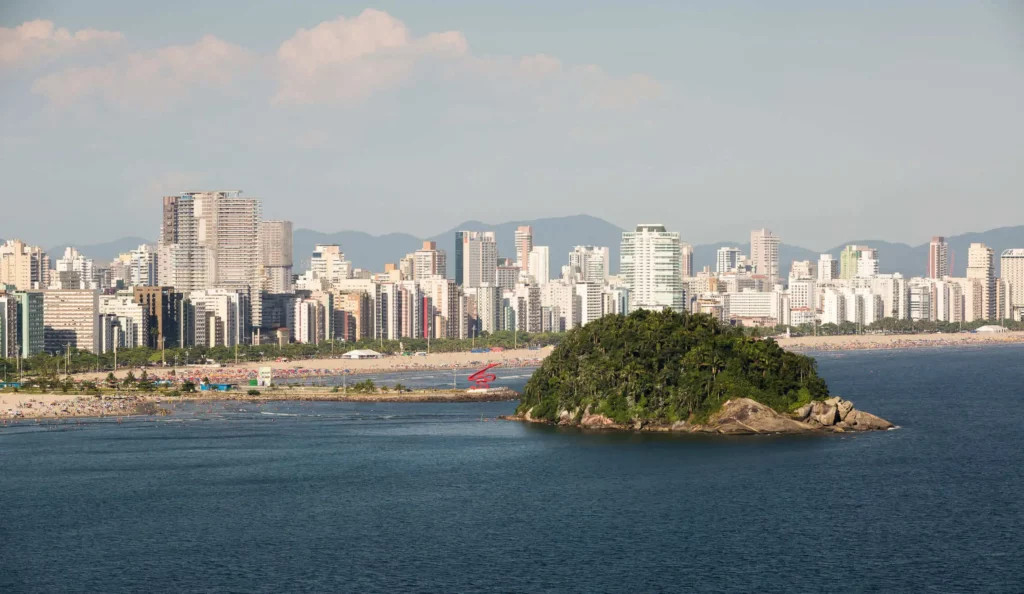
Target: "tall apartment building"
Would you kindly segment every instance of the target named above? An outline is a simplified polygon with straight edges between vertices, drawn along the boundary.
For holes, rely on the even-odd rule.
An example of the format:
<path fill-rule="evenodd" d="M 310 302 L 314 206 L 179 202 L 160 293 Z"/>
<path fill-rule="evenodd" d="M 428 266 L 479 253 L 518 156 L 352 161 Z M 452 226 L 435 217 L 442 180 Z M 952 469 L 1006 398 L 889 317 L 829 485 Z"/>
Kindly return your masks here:
<path fill-rule="evenodd" d="M 462 259 L 463 286 L 468 288 L 480 286 L 484 284 L 497 284 L 497 264 L 498 250 L 494 232 L 463 232 Z"/>
<path fill-rule="evenodd" d="M 755 273 L 766 276 L 771 285 L 779 280 L 779 253 L 780 239 L 767 229 L 751 231 L 751 259 L 753 263 Z"/>
<path fill-rule="evenodd" d="M 529 255 L 533 248 L 533 231 L 531 226 L 519 226 L 515 232 L 515 240 L 516 262 L 524 272 L 528 274 L 531 272 L 529 268 Z"/>
<path fill-rule="evenodd" d="M 182 319 L 182 308 L 183 296 L 172 287 L 150 286 L 135 286 L 133 290 L 133 301 L 144 308 L 147 316 L 146 325 L 148 329 L 146 340 L 142 343 L 152 349 L 169 348 L 180 348 L 188 345 L 180 331 Z"/>
<path fill-rule="evenodd" d="M 93 260 L 84 256 L 75 247 L 67 247 L 63 256 L 55 261 L 55 270 L 51 272 L 51 279 L 50 288 L 61 289 L 97 289 L 94 277 L 94 265 Z"/>
<path fill-rule="evenodd" d="M 948 254 L 948 244 L 943 236 L 935 236 L 930 240 L 927 268 L 928 278 L 940 279 L 951 275 Z"/>
<path fill-rule="evenodd" d="M 437 248 L 436 242 L 428 241 L 424 241 L 422 248 L 413 253 L 413 273 L 411 278 L 416 279 L 422 279 L 435 276 L 444 277 L 447 275 L 447 261 L 446 252 Z"/>
<path fill-rule="evenodd" d="M 872 278 L 880 273 L 880 267 L 876 249 L 872 248 L 862 248 L 857 263 L 857 269 L 856 276 L 860 278 Z"/>
<path fill-rule="evenodd" d="M 716 253 L 716 271 L 720 274 L 734 271 L 737 267 L 741 257 L 741 253 L 739 248 L 731 247 L 720 247 Z"/>
<path fill-rule="evenodd" d="M 631 232 L 623 232 L 620 256 L 620 274 L 623 283 L 630 291 L 630 312 L 640 309 L 661 310 L 670 308 L 676 311 L 683 311 L 685 306 L 685 292 L 682 284 L 680 239 L 677 232 L 668 232 L 662 224 L 640 224 Z"/>
<path fill-rule="evenodd" d="M 352 264 L 345 259 L 345 255 L 337 244 L 317 244 L 314 249 L 310 262 L 310 271 L 320 278 L 332 283 L 352 277 Z"/>
<path fill-rule="evenodd" d="M 260 258 L 259 225 L 261 213 L 260 199 L 242 197 L 239 190 L 190 192 L 164 197 L 162 224 L 159 243 L 160 284 L 171 286 L 183 292 L 217 289 L 245 292 L 251 304 L 251 323 L 258 326 L 261 317 L 260 296 Z"/>
<path fill-rule="evenodd" d="M 1001 279 L 1007 284 L 1006 291 L 1006 313 L 1012 319 L 1020 321 L 1024 316 L 1024 249 L 1007 249 L 1001 255 Z"/>
<path fill-rule="evenodd" d="M 817 270 L 815 262 L 808 260 L 801 261 L 793 261 L 791 267 L 789 275 L 789 279 L 813 279 L 817 277 Z"/>
<path fill-rule="evenodd" d="M 44 347 L 47 352 L 55 353 L 62 352 L 67 346 L 95 353 L 100 352 L 99 317 L 99 294 L 96 290 L 63 289 L 43 291 L 43 304 Z"/>
<path fill-rule="evenodd" d="M 682 274 L 684 278 L 688 278 L 692 277 L 694 272 L 693 265 L 693 260 L 694 254 L 693 247 L 690 243 L 684 242 L 680 242 Z"/>
<path fill-rule="evenodd" d="M 293 289 L 292 275 L 293 265 L 293 226 L 291 221 L 274 220 L 259 222 L 259 264 L 261 268 L 262 289 L 270 293 L 290 293 Z"/>
<path fill-rule="evenodd" d="M 528 256 L 528 265 L 529 276 L 536 284 L 547 284 L 550 280 L 550 248 L 547 246 L 534 246 Z"/>
<path fill-rule="evenodd" d="M 139 286 L 156 286 L 159 274 L 159 261 L 157 249 L 152 246 L 143 244 L 135 250 L 120 254 L 116 260 L 111 264 L 112 274 L 112 285 L 118 280 L 124 280 L 124 288 Z"/>
<path fill-rule="evenodd" d="M 993 250 L 982 243 L 972 243 L 969 248 L 966 277 L 970 280 L 974 280 L 980 282 L 982 289 L 980 312 L 980 319 L 989 320 L 994 319 L 996 315 L 996 291 L 994 269 L 994 255 Z"/>
<path fill-rule="evenodd" d="M 18 340 L 18 316 L 19 304 L 17 298 L 12 294 L 0 292 L 0 358 L 16 358 L 20 355 Z"/>
<path fill-rule="evenodd" d="M 183 316 L 192 322 L 195 345 L 208 346 L 225 346 L 229 347 L 247 342 L 251 328 L 251 308 L 248 291 L 235 291 L 224 289 L 209 289 L 200 291 L 194 291 L 189 294 L 186 305 L 189 312 Z"/>
<path fill-rule="evenodd" d="M 13 295 L 18 303 L 17 330 L 22 359 L 44 352 L 45 346 L 44 313 L 43 293 L 39 291 L 16 291 Z"/>
<path fill-rule="evenodd" d="M 455 279 L 455 283 L 459 286 L 464 286 L 464 244 L 466 235 L 470 232 L 467 231 L 455 231 L 455 246 L 454 261 L 455 269 L 454 273 Z"/>
<path fill-rule="evenodd" d="M 571 273 L 574 279 L 582 282 L 603 284 L 609 275 L 610 252 L 608 247 L 588 246 L 575 246 L 573 250 L 569 255 L 569 264 Z"/>
<path fill-rule="evenodd" d="M 99 313 L 116 319 L 119 323 L 119 328 L 123 329 L 122 336 L 118 343 L 118 348 L 133 348 L 143 346 L 148 346 L 150 338 L 149 325 L 150 318 L 147 308 L 135 301 L 134 294 L 130 292 L 126 293 L 122 292 L 114 295 L 100 295 L 99 300 Z"/>
<path fill-rule="evenodd" d="M 38 290 L 48 288 L 50 283 L 50 261 L 48 256 L 41 248 L 27 245 L 20 240 L 7 240 L 4 245 L 0 246 L 0 285 L 11 285 L 20 291 Z"/>
<path fill-rule="evenodd" d="M 824 284 L 840 278 L 840 262 L 834 258 L 831 254 L 820 254 L 817 269 L 817 279 L 819 283 Z"/>

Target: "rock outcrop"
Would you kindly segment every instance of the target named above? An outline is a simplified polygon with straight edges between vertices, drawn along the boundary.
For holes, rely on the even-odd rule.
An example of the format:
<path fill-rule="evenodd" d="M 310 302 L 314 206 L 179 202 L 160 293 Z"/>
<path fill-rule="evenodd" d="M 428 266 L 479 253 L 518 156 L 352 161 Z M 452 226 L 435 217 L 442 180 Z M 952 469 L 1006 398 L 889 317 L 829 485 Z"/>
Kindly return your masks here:
<path fill-rule="evenodd" d="M 583 412 L 564 410 L 559 412 L 556 424 L 562 426 L 574 426 L 586 429 L 606 429 L 732 435 L 777 434 L 807 434 L 835 432 L 886 430 L 892 428 L 893 424 L 872 414 L 856 410 L 851 402 L 838 397 L 834 397 L 823 401 L 817 401 L 806 404 L 789 415 L 779 413 L 767 406 L 751 399 L 744 398 L 730 399 L 703 424 L 692 424 L 681 420 L 670 425 L 648 422 L 642 419 L 635 419 L 627 424 L 618 423 L 605 415 L 593 413 L 589 406 Z M 507 419 L 534 422 L 548 422 L 531 417 L 532 410 L 528 410 L 523 414 Z"/>

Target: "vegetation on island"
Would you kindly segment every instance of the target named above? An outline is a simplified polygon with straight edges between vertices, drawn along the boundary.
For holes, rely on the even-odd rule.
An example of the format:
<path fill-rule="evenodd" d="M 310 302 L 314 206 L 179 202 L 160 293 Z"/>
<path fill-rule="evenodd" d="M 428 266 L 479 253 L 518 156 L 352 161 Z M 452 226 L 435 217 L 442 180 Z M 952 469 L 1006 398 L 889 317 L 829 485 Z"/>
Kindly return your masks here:
<path fill-rule="evenodd" d="M 811 401 L 829 396 L 826 382 L 817 375 L 814 359 L 783 350 L 771 339 L 759 339 L 745 335 L 741 329 L 722 325 L 710 315 L 669 312 L 640 311 L 627 315 L 608 315 L 568 333 L 526 384 L 517 413 L 554 421 L 563 410 L 573 411 L 578 421 L 589 406 L 591 413 L 602 414 L 620 423 L 636 421 L 670 423 L 681 421 L 701 422 L 731 398 L 746 397 L 785 413 Z"/>

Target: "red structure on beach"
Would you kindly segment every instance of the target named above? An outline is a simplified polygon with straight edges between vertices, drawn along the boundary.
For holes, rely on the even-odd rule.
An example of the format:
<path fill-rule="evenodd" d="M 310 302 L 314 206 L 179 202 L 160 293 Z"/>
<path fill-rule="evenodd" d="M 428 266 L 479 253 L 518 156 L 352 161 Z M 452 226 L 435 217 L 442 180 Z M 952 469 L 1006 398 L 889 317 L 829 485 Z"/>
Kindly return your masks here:
<path fill-rule="evenodd" d="M 468 380 L 475 383 L 475 388 L 480 389 L 486 389 L 490 388 L 490 382 L 495 381 L 497 378 L 495 374 L 488 371 L 500 365 L 500 363 L 493 363 L 468 376 Z"/>

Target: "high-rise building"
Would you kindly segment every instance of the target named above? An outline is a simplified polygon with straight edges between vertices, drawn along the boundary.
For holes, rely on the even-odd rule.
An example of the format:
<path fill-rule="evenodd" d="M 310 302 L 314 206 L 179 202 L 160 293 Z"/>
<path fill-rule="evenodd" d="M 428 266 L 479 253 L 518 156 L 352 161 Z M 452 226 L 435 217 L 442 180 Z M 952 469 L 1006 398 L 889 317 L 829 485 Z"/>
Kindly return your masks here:
<path fill-rule="evenodd" d="M 289 221 L 274 220 L 276 221 L 261 221 L 259 225 L 260 259 L 260 266 L 262 270 L 262 289 L 270 293 L 290 293 L 293 289 L 292 277 L 293 261 L 293 223 Z"/>
<path fill-rule="evenodd" d="M 741 254 L 739 248 L 731 247 L 722 247 L 717 250 L 716 257 L 716 271 L 720 274 L 735 271 L 740 260 Z"/>
<path fill-rule="evenodd" d="M 684 311 L 685 295 L 682 283 L 681 266 L 681 254 L 679 234 L 675 232 L 667 232 L 662 224 L 640 224 L 631 232 L 623 232 L 620 259 L 620 274 L 623 284 L 630 290 L 630 312 L 640 309 L 661 310 L 670 308 L 676 311 Z"/>
<path fill-rule="evenodd" d="M 818 261 L 817 278 L 819 284 L 829 283 L 840 278 L 839 261 L 833 258 L 832 254 L 821 254 Z"/>
<path fill-rule="evenodd" d="M 1001 278 L 1006 284 L 1006 315 L 1012 319 L 1020 321 L 1024 316 L 1024 249 L 1007 249 L 1001 255 Z"/>
<path fill-rule="evenodd" d="M 191 192 L 164 197 L 162 225 L 158 247 L 159 253 L 160 284 L 173 287 L 183 292 L 217 289 L 245 292 L 251 305 L 251 323 L 258 326 L 261 314 L 259 221 L 261 216 L 261 203 L 259 199 L 242 197 L 240 190 Z"/>
<path fill-rule="evenodd" d="M 45 348 L 43 292 L 37 291 L 16 291 L 13 295 L 18 301 L 17 325 L 18 341 L 21 351 L 21 357 L 26 358 L 43 352 Z"/>
<path fill-rule="evenodd" d="M 839 278 L 847 280 L 859 277 L 862 269 L 866 270 L 866 264 L 861 264 L 862 253 L 869 250 L 874 253 L 874 250 L 865 246 L 851 245 L 847 245 L 840 254 Z M 873 256 L 877 262 L 877 257 Z"/>
<path fill-rule="evenodd" d="M 876 248 L 861 248 L 859 257 L 857 261 L 857 271 L 855 276 L 859 278 L 871 278 L 878 275 L 880 272 L 879 262 Z"/>
<path fill-rule="evenodd" d="M 8 240 L 4 245 L 0 246 L 0 285 L 10 285 L 21 291 L 47 289 L 50 283 L 50 261 L 48 256 L 41 248 L 27 245 L 19 240 Z"/>
<path fill-rule="evenodd" d="M 766 276 L 771 285 L 779 280 L 779 251 L 780 239 L 767 229 L 751 231 L 751 260 L 753 264 L 755 273 Z"/>
<path fill-rule="evenodd" d="M 119 255 L 112 265 L 112 281 L 123 280 L 123 288 L 139 286 L 156 286 L 159 273 L 159 261 L 158 252 L 155 247 L 143 244 L 136 249 Z"/>
<path fill-rule="evenodd" d="M 18 318 L 19 304 L 17 298 L 12 294 L 0 292 L 0 359 L 7 358 L 12 359 L 18 357 L 20 353 L 18 341 Z"/>
<path fill-rule="evenodd" d="M 69 347 L 96 353 L 100 352 L 99 317 L 99 293 L 94 290 L 67 289 L 42 291 L 43 299 L 44 347 L 47 352 L 55 353 L 62 352 Z"/>
<path fill-rule="evenodd" d="M 684 242 L 680 242 L 682 274 L 684 278 L 689 278 L 693 277 L 693 247 L 690 243 Z"/>
<path fill-rule="evenodd" d="M 928 267 L 927 272 L 929 278 L 940 279 L 951 275 L 948 254 L 948 244 L 944 237 L 936 236 L 931 239 L 929 246 Z"/>
<path fill-rule="evenodd" d="M 351 262 L 345 260 L 345 255 L 337 244 L 317 244 L 310 260 L 310 271 L 319 278 L 331 283 L 351 278 L 352 274 Z"/>
<path fill-rule="evenodd" d="M 996 291 L 994 269 L 994 255 L 993 250 L 982 243 L 971 243 L 968 252 L 968 263 L 966 275 L 967 279 L 980 282 L 982 287 L 980 319 L 989 320 L 994 319 L 996 314 Z"/>
<path fill-rule="evenodd" d="M 550 250 L 548 246 L 534 246 L 530 252 L 528 258 L 528 275 L 536 284 L 546 284 L 550 279 Z"/>
<path fill-rule="evenodd" d="M 793 261 L 790 271 L 789 276 L 790 279 L 813 279 L 817 277 L 817 271 L 815 262 L 808 260 L 801 261 Z"/>
<path fill-rule="evenodd" d="M 497 284 L 497 261 L 498 253 L 495 232 L 464 232 L 462 250 L 464 287 L 477 287 L 483 284 Z"/>
<path fill-rule="evenodd" d="M 515 246 L 517 263 L 524 272 L 528 274 L 532 271 L 529 268 L 529 255 L 533 248 L 533 231 L 531 226 L 519 226 L 515 232 Z"/>
<path fill-rule="evenodd" d="M 63 256 L 55 261 L 55 271 L 51 272 L 51 279 L 50 288 L 61 289 L 96 289 L 94 278 L 94 269 L 93 260 L 84 256 L 75 247 L 67 247 Z"/>
<path fill-rule="evenodd" d="M 464 286 L 464 240 L 469 231 L 455 231 L 455 251 L 454 255 L 455 275 L 455 283 L 459 286 Z"/>
<path fill-rule="evenodd" d="M 445 251 L 437 249 L 436 242 L 424 241 L 421 249 L 416 251 L 413 255 L 413 274 L 411 278 L 416 279 L 422 279 L 435 276 L 445 277 L 447 274 L 447 260 Z"/>
<path fill-rule="evenodd" d="M 572 278 L 582 282 L 603 284 L 609 275 L 610 253 L 609 248 L 605 246 L 575 246 L 573 250 L 569 255 L 569 265 Z"/>
<path fill-rule="evenodd" d="M 148 286 L 135 286 L 133 290 L 133 299 L 135 303 L 143 307 L 147 316 L 146 326 L 149 330 L 145 340 L 142 344 L 154 349 L 169 348 L 177 348 L 187 346 L 180 333 L 182 301 L 182 294 L 178 292 L 172 287 Z"/>
<path fill-rule="evenodd" d="M 144 346 L 148 346 L 150 338 L 149 325 L 150 317 L 146 306 L 140 304 L 135 300 L 132 292 L 123 292 L 112 295 L 100 295 L 99 300 L 99 313 L 114 318 L 119 322 L 118 327 L 124 331 L 119 334 L 118 348 L 132 348 Z"/>

